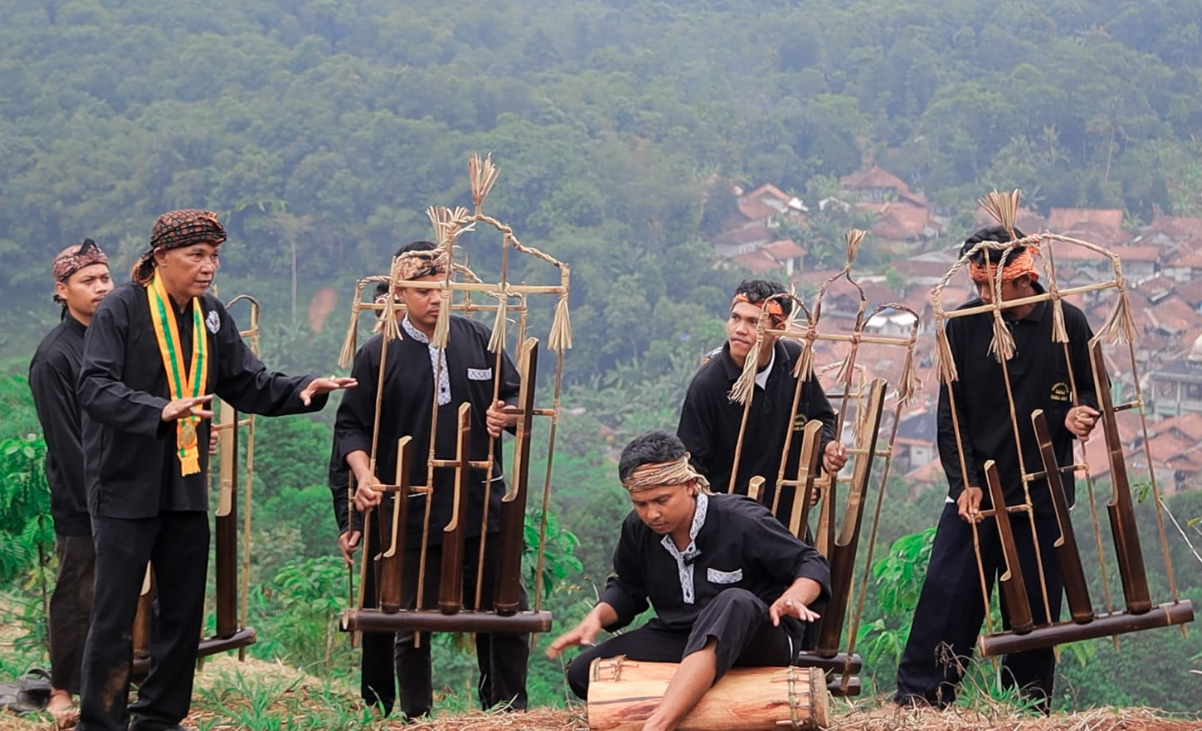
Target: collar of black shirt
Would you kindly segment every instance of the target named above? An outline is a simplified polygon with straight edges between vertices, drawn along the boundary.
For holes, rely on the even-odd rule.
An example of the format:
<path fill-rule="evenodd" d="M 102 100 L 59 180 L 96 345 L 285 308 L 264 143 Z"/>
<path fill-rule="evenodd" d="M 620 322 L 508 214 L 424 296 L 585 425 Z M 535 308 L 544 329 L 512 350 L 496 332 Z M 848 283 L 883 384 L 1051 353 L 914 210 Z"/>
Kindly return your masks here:
<path fill-rule="evenodd" d="M 63 322 L 67 328 L 78 335 L 83 336 L 86 332 L 87 326 L 74 317 L 68 310 L 64 315 Z"/>
<path fill-rule="evenodd" d="M 742 368 L 735 363 L 730 353 L 729 341 L 723 345 L 720 356 L 726 378 L 732 383 L 736 381 L 742 374 Z M 778 339 L 773 345 L 777 363 L 783 363 L 787 361 L 787 353 L 782 342 Z"/>

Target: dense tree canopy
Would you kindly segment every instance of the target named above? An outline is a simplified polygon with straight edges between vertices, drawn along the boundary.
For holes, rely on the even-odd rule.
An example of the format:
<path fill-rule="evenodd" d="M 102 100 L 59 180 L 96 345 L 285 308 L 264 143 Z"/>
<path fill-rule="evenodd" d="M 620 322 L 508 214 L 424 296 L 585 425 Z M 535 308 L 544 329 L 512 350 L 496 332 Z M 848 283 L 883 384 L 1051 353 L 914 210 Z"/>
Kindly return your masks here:
<path fill-rule="evenodd" d="M 1122 207 L 1146 219 L 1155 205 L 1168 213 L 1200 210 L 1202 107 L 1202 2 L 996 2 L 949 0 L 929 3 L 593 0 L 572 3 L 450 0 L 436 11 L 414 2 L 107 2 L 95 0 L 18 0 L 0 31 L 0 285 L 6 299 L 4 325 L 49 319 L 29 298 L 45 290 L 45 264 L 59 246 L 92 235 L 128 266 L 157 214 L 178 206 L 204 206 L 223 212 L 232 231 L 223 281 L 286 282 L 295 260 L 302 299 L 313 287 L 377 269 L 396 241 L 426 236 L 425 206 L 465 202 L 464 157 L 469 150 L 493 151 L 504 173 L 490 206 L 529 241 L 573 263 L 584 351 L 572 366 L 580 379 L 646 353 L 652 343 L 688 334 L 681 322 L 710 314 L 721 300 L 693 290 L 702 281 L 726 289 L 728 276 L 712 272 L 701 234 L 716 223 L 706 212 L 709 188 L 769 181 L 796 193 L 879 160 L 944 207 L 961 208 L 987 187 L 1021 186 L 1038 206 L 1091 204 Z M 295 315 L 283 285 L 259 294 Z"/>

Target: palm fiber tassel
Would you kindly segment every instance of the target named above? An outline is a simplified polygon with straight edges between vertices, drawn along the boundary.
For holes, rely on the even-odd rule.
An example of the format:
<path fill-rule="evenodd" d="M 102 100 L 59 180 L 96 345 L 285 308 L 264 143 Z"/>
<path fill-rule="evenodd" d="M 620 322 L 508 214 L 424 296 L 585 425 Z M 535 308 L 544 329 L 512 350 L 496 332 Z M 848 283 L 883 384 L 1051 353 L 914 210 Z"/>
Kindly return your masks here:
<path fill-rule="evenodd" d="M 573 340 L 569 309 L 567 288 L 565 283 L 563 291 L 556 306 L 552 324 L 548 339 L 548 348 L 554 352 L 560 352 L 573 348 Z"/>
<path fill-rule="evenodd" d="M 350 366 L 357 348 L 357 339 L 358 321 L 361 305 L 360 301 L 366 284 L 363 280 L 356 284 L 355 296 L 353 301 L 350 322 L 340 353 L 338 363 L 340 368 L 345 369 Z"/>

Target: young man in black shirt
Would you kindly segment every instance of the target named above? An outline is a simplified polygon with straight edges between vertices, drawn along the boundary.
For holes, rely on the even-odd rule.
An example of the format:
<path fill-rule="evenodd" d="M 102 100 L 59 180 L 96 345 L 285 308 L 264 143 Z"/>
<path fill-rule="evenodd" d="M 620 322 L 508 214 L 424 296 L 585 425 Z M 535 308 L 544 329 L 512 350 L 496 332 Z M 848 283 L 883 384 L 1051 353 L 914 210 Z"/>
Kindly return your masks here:
<path fill-rule="evenodd" d="M 362 385 L 341 402 L 334 433 L 342 456 L 357 481 L 356 506 L 360 511 L 384 505 L 377 515 L 390 515 L 393 496 L 374 491 L 370 485 L 391 481 L 396 471 L 396 442 L 404 435 L 411 435 L 414 460 L 410 476 L 412 486 L 426 485 L 432 420 L 437 408 L 437 428 L 432 452 L 437 459 L 453 459 L 458 436 L 457 411 L 462 403 L 471 403 L 470 460 L 479 462 L 488 458 L 490 443 L 516 424 L 516 417 L 506 413 L 506 404 L 515 404 L 520 386 L 518 372 L 506 354 L 496 373 L 497 357 L 488 348 L 491 332 L 487 326 L 469 319 L 450 315 L 446 347 L 437 347 L 432 341 L 441 309 L 451 305 L 440 288 L 407 288 L 398 291 L 406 312 L 400 323 L 402 338 L 388 341 L 375 473 L 370 470 L 380 364 L 385 345 L 382 334 L 371 339 L 356 354 L 352 371 Z M 453 513 L 455 470 L 436 467 L 430 492 L 409 497 L 401 603 L 405 609 L 416 609 L 423 528 L 429 500 L 429 529 L 421 610 L 436 608 L 441 571 L 443 530 Z M 487 533 L 479 606 L 486 611 L 492 607 L 502 497 L 506 493 L 499 442 L 495 447 L 492 474 L 473 468 L 467 498 L 463 576 L 464 606 L 476 606 L 477 567 L 482 531 Z M 526 678 L 529 646 L 527 633 L 476 633 L 479 701 L 484 709 L 500 705 L 515 711 L 527 708 Z M 396 632 L 395 662 L 402 709 L 409 719 L 427 715 L 433 704 L 431 644 L 427 633 L 419 643 L 415 631 Z M 445 277 L 450 258 L 427 241 L 407 245 L 397 261 L 401 279 L 437 282 Z M 389 659 L 364 645 L 365 700 L 373 703 L 372 692 L 386 709 L 391 693 Z M 488 524 L 483 526 L 485 485 L 489 481 Z M 520 608 L 526 609 L 526 594 L 521 591 Z M 495 382 L 499 379 L 498 400 L 493 400 Z"/>
<path fill-rule="evenodd" d="M 109 293 L 96 313 L 85 340 L 79 386 L 87 491 L 96 555 L 92 625 L 84 652 L 80 731 L 154 731 L 176 729 L 189 710 L 199 631 L 202 624 L 209 541 L 208 496 L 205 474 L 211 420 L 209 404 L 215 393 L 242 412 L 277 415 L 322 409 L 330 391 L 355 386 L 354 379 L 295 377 L 269 372 L 242 340 L 237 325 L 209 289 L 217 269 L 218 252 L 227 235 L 214 213 L 189 208 L 162 215 L 152 228 L 149 250 L 134 267 L 133 281 Z M 132 651 L 131 628 L 147 561 L 152 564 L 158 595 L 152 620 L 150 673 L 139 687 L 138 702 L 127 708 Z"/>
<path fill-rule="evenodd" d="M 785 291 L 779 283 L 760 280 L 745 280 L 735 291 L 726 325 L 727 342 L 712 354 L 691 381 L 681 412 L 677 434 L 690 452 L 690 461 L 718 492 L 728 492 L 745 408 L 729 396 L 756 339 L 761 310 L 767 303 L 771 327 L 780 328 L 793 308 L 791 298 L 768 299 Z M 801 432 L 807 421 L 817 419 L 823 422 L 821 448 L 823 468 L 832 476 L 846 464 L 846 454 L 835 433 L 835 414 L 816 377 L 812 376 L 803 384 L 796 418 L 789 418 L 797 383 L 792 371 L 803 351 L 799 343 L 766 334 L 759 352 L 758 373 L 733 491 L 746 496 L 750 479 L 758 475 L 765 479 L 761 501 L 772 506 L 785 439 L 790 429 L 794 431 L 785 475 L 795 474 L 802 444 Z M 783 490 L 777 515 L 788 516 L 794 489 Z"/>
<path fill-rule="evenodd" d="M 938 525 L 927 574 L 898 672 L 897 691 L 891 709 L 901 705 L 927 704 L 942 708 L 954 702 L 965 659 L 971 657 L 985 614 L 971 522 L 976 522 L 988 591 L 1003 565 L 994 518 L 982 519 L 978 511 L 991 505 L 984 480 L 984 462 L 995 460 L 1008 505 L 1025 502 L 1018 451 L 1028 472 L 1043 470 L 1030 416 L 1034 409 L 1044 409 L 1060 465 L 1072 464 L 1072 440 L 1088 438 L 1098 418 L 1088 347 L 1092 332 L 1082 311 L 1068 303 L 1062 304 L 1074 379 L 1070 379 L 1064 344 L 1052 341 L 1052 304 L 1045 301 L 1002 310 L 1015 342 L 1014 356 L 1006 362 L 1020 440 L 1016 443 L 1002 365 L 989 353 L 993 332 L 991 312 L 950 319 L 945 330 L 959 378 L 952 385 L 961 446 L 968 478 L 965 484 L 947 384 L 941 385 L 938 409 L 939 455 L 949 482 L 949 494 Z M 1044 479 L 1032 481 L 1029 486 L 1052 619 L 1059 618 L 1063 584 L 1053 545 L 1060 532 Z M 1016 687 L 1046 713 L 1053 686 L 1055 656 L 1050 648 L 1011 654 L 1003 661 L 1003 684 Z M 1029 519 L 1011 520 L 1032 615 L 1037 624 L 1047 622 Z M 1003 266 L 1001 299 L 1008 301 L 1044 293 L 1033 265 L 1032 250 L 1013 250 Z M 1004 252 L 983 248 L 970 262 L 969 272 L 979 295 L 960 309 L 992 302 L 993 279 Z M 964 243 L 963 254 L 985 241 L 1004 243 L 1014 240 L 1001 226 L 979 230 Z M 1079 406 L 1074 407 L 1069 384 L 1075 381 Z M 1063 481 L 1071 505 L 1073 480 Z"/>
<path fill-rule="evenodd" d="M 82 358 L 85 333 L 100 302 L 113 288 L 107 257 L 91 238 L 82 243 L 67 247 L 55 257 L 52 267 L 55 284 L 54 300 L 62 305 L 61 321 L 41 342 L 30 364 L 29 383 L 47 447 L 45 471 L 50 490 L 59 569 L 49 608 L 49 632 L 52 692 L 47 709 L 58 719 L 71 712 L 72 695 L 79 693 L 83 650 L 89 626 L 92 600 L 94 552 L 84 479 L 84 460 L 76 386 Z"/>
<path fill-rule="evenodd" d="M 659 706 L 644 727 L 644 731 L 671 731 L 714 683 L 732 666 L 788 666 L 799 648 L 804 625 L 819 618 L 809 607 L 829 596 L 829 569 L 824 557 L 787 531 L 762 504 L 740 495 L 712 494 L 705 478 L 691 467 L 683 442 L 666 432 L 654 431 L 636 438 L 622 452 L 618 472 L 635 508 L 623 522 L 612 575 L 600 600 L 584 620 L 550 644 L 547 655 L 554 658 L 571 645 L 588 647 L 567 669 L 569 685 L 578 696 L 586 699 L 591 661 L 625 654 L 632 661 L 681 663 Z M 613 631 L 627 625 L 651 603 L 657 615 L 645 625 L 592 647 L 593 640 L 602 629 Z"/>

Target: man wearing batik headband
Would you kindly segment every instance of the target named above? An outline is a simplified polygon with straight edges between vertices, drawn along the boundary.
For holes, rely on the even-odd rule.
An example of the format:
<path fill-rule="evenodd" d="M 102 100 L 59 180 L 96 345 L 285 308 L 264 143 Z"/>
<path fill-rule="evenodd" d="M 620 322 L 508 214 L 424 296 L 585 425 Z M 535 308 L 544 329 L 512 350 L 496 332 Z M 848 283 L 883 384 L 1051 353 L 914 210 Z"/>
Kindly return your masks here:
<path fill-rule="evenodd" d="M 1088 347 L 1092 332 L 1082 311 L 1067 302 L 1062 304 L 1073 373 L 1071 379 L 1063 343 L 1053 342 L 1053 310 L 1050 302 L 1035 302 L 1001 311 L 1017 347 L 1004 372 L 990 351 L 994 314 L 987 312 L 948 320 L 946 335 L 959 377 L 953 386 L 956 421 L 946 383 L 940 389 L 937 432 L 940 458 L 949 483 L 949 495 L 940 517 L 928 569 L 897 676 L 897 691 L 890 711 L 903 704 L 945 707 L 954 701 L 966 658 L 972 657 L 985 612 L 971 523 L 976 523 L 981 556 L 988 586 L 1004 568 L 995 519 L 982 519 L 978 511 L 991 507 L 984 481 L 984 461 L 995 460 L 1008 505 L 1025 503 L 1018 448 L 1029 472 L 1042 462 L 1029 415 L 1036 409 L 1045 410 L 1059 464 L 1073 464 L 1072 440 L 1088 438 L 1098 418 Z M 979 295 L 960 309 L 993 303 L 998 266 L 1002 266 L 1000 296 L 1004 302 L 1041 294 L 1032 248 L 1015 247 L 1006 252 L 1005 245 L 1024 234 L 993 227 L 980 230 L 964 242 L 961 255 L 972 255 L 967 269 Z M 1044 479 L 1029 482 L 1035 528 L 1052 620 L 1059 619 L 1063 582 L 1053 546 L 1060 533 Z M 1011 654 L 1003 660 L 1002 680 L 1047 713 L 1054 677 L 1054 652 L 1051 648 Z M 1029 520 L 1011 520 L 1032 616 L 1038 625 L 1048 621 Z M 1011 424 L 1008 389 L 1013 395 L 1017 424 Z M 1072 479 L 1063 482 L 1071 505 L 1074 487 Z M 1076 383 L 1078 406 L 1073 406 L 1072 384 Z M 962 449 L 968 480 L 960 463 Z"/>
<path fill-rule="evenodd" d="M 552 658 L 571 646 L 587 647 L 566 670 L 569 684 L 578 697 L 587 698 L 591 660 L 623 655 L 632 661 L 680 663 L 659 707 L 643 728 L 647 730 L 672 730 L 708 689 L 732 666 L 787 666 L 800 649 L 804 626 L 819 617 L 810 607 L 829 596 L 829 568 L 824 558 L 784 528 L 763 505 L 742 495 L 712 494 L 704 477 L 692 467 L 685 445 L 676 437 L 660 430 L 637 437 L 624 449 L 619 462 L 619 476 L 635 508 L 624 520 L 614 558 L 614 571 L 599 602 L 579 624 L 553 641 L 547 653 Z M 600 630 L 614 631 L 627 625 L 651 604 L 656 615 L 643 626 L 593 646 Z"/>
<path fill-rule="evenodd" d="M 55 290 L 54 300 L 62 305 L 61 322 L 41 342 L 30 364 L 29 383 L 47 447 L 45 471 L 50 490 L 59 570 L 49 609 L 49 629 L 52 693 L 47 709 L 59 719 L 70 713 L 73 694 L 80 693 L 80 674 L 91 609 L 94 555 L 85 489 L 79 406 L 76 391 L 85 333 L 101 300 L 113 289 L 107 257 L 91 238 L 82 243 L 66 247 L 54 259 L 52 268 Z"/>
<path fill-rule="evenodd" d="M 509 355 L 502 355 L 500 372 L 494 372 L 498 358 L 487 348 L 492 334 L 486 325 L 442 311 L 452 305 L 440 288 L 400 287 L 397 293 L 405 313 L 399 324 L 402 336 L 385 346 L 382 334 L 370 339 L 355 356 L 352 373 L 363 384 L 341 402 L 335 426 L 336 444 L 358 485 L 355 497 L 359 510 L 384 505 L 377 515 L 391 515 L 392 492 L 383 495 L 370 487 L 383 481 L 391 482 L 396 473 L 396 448 L 379 448 L 373 475 L 370 458 L 373 443 L 394 446 L 403 435 L 412 437 L 412 454 L 417 455 L 409 475 L 412 486 L 427 485 L 427 454 L 443 459 L 454 459 L 458 437 L 457 412 L 462 403 L 471 403 L 470 460 L 486 461 L 493 441 L 494 470 L 471 469 L 463 569 L 464 606 L 476 607 L 476 590 L 486 483 L 491 481 L 479 607 L 492 609 L 502 497 L 506 491 L 501 460 L 500 434 L 517 424 L 506 408 L 516 403 L 521 381 Z M 389 712 L 394 703 L 393 662 L 403 711 L 410 719 L 428 714 L 433 702 L 431 642 L 408 631 L 396 632 L 395 655 L 379 642 L 364 640 L 362 690 L 365 701 Z M 427 508 L 430 529 L 424 567 L 423 609 L 436 608 L 441 567 L 443 528 L 451 518 L 455 489 L 455 470 L 435 468 L 431 493 L 410 496 L 401 597 L 403 608 L 417 609 L 417 584 L 422 565 L 421 543 Z M 478 696 L 482 707 L 524 710 L 527 704 L 526 678 L 529 647 L 528 634 L 477 633 L 475 639 L 479 674 Z M 427 241 L 406 245 L 396 259 L 395 272 L 403 280 L 435 283 L 445 279 L 450 262 L 446 253 Z M 372 440 L 382 353 L 386 353 L 378 440 Z M 445 348 L 432 343 L 441 312 L 449 332 Z M 431 422 L 437 412 L 437 431 L 430 445 Z M 494 385 L 499 379 L 499 400 L 493 401 Z M 521 591 L 520 608 L 525 610 L 525 590 Z M 374 535 L 369 534 L 369 551 L 374 551 Z M 370 579 L 367 591 L 375 592 Z"/>
<path fill-rule="evenodd" d="M 712 354 L 691 381 L 682 408 L 677 433 L 692 454 L 692 462 L 718 491 L 727 492 L 743 422 L 744 406 L 728 397 L 756 340 L 763 307 L 769 308 L 765 328 L 782 328 L 794 304 L 780 284 L 761 280 L 746 280 L 736 288 L 726 325 L 727 342 Z M 835 415 L 817 379 L 812 376 L 803 384 L 796 418 L 789 418 L 797 383 L 793 371 L 802 354 L 802 346 L 794 340 L 780 340 L 778 336 L 766 334 L 760 348 L 756 384 L 744 435 L 733 491 L 747 495 L 749 481 L 757 475 L 765 479 L 761 500 L 772 506 L 786 435 L 794 431 L 785 474 L 796 474 L 802 441 L 800 433 L 807 421 L 817 419 L 824 422 L 820 448 L 824 470 L 833 475 L 846 464 L 846 452 L 835 436 Z M 782 492 L 777 516 L 789 516 L 795 489 L 790 486 Z"/>
<path fill-rule="evenodd" d="M 85 731 L 174 729 L 188 713 L 203 610 L 209 545 L 207 451 L 212 412 L 210 402 L 215 394 L 242 412 L 273 415 L 319 411 L 331 391 L 355 385 L 353 379 L 294 377 L 270 372 L 242 341 L 238 327 L 210 290 L 225 232 L 214 213 L 190 209 L 163 214 L 152 228 L 149 249 L 134 268 L 133 281 L 116 289 L 101 304 L 86 335 L 79 383 L 87 492 L 96 558 L 92 624 L 84 654 L 80 730 Z M 137 703 L 127 706 L 132 652 L 130 630 L 148 560 L 153 569 L 158 595 L 152 630 L 150 673 L 139 687 Z"/>

